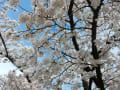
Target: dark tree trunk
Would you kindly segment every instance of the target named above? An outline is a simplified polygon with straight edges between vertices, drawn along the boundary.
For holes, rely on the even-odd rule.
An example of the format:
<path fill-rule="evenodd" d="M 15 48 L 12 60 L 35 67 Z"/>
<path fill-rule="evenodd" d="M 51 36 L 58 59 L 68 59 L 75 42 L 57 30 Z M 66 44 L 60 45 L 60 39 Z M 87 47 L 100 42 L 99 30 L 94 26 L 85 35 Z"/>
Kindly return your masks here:
<path fill-rule="evenodd" d="M 99 11 L 100 11 L 102 4 L 103 6 L 103 1 L 105 0 L 101 0 L 100 3 L 100 4 L 96 9 L 92 6 L 91 5 L 91 1 L 89 0 L 87 0 L 88 4 L 91 9 L 91 10 L 93 13 L 92 27 L 91 31 L 92 30 L 91 36 L 92 40 L 91 38 L 92 48 L 92 53 L 93 57 L 95 60 L 99 60 L 99 51 L 97 50 L 97 46 L 95 40 L 96 40 L 97 30 L 97 20 L 99 15 Z M 88 81 L 90 81 L 90 85 L 92 85 L 92 82 L 93 80 L 96 85 L 98 89 L 99 88 L 101 90 L 105 90 L 104 85 L 104 83 L 102 79 L 102 75 L 100 65 L 99 65 L 95 68 L 96 72 L 96 76 L 93 78 L 91 78 L 93 79 Z M 89 89 L 91 89 L 91 86 L 89 86 Z"/>

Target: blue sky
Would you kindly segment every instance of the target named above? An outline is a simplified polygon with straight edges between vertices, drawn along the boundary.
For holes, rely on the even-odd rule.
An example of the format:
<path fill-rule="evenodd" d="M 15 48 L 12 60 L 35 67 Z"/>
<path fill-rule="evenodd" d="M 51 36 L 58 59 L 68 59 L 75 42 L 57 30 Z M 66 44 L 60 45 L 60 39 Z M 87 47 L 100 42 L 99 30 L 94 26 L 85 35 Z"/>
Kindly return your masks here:
<path fill-rule="evenodd" d="M 18 21 L 19 17 L 19 14 L 25 11 L 21 8 L 23 8 L 29 11 L 32 11 L 31 4 L 30 0 L 21 0 L 20 4 L 17 9 L 18 9 L 18 12 L 15 12 L 11 9 L 9 10 L 7 14 L 11 19 L 16 20 Z M 20 24 L 22 25 L 16 29 L 21 29 L 25 30 L 25 25 L 24 24 Z"/>
<path fill-rule="evenodd" d="M 11 8 L 10 11 L 9 9 L 8 16 L 12 19 L 18 20 L 18 15 L 24 11 L 24 10 L 20 8 L 20 6 L 27 10 L 32 11 L 31 4 L 30 0 L 21 0 L 20 5 L 19 7 L 18 5 L 18 12 L 14 12 Z"/>

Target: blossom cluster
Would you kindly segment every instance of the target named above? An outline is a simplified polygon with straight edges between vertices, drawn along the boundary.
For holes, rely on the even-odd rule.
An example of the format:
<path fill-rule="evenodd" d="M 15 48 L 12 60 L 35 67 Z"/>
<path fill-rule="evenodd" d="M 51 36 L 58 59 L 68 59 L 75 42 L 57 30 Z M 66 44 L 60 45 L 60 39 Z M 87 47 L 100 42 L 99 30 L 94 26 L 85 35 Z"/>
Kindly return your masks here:
<path fill-rule="evenodd" d="M 13 88 L 17 88 L 16 84 L 19 86 L 21 82 L 24 82 L 26 86 L 20 87 L 20 90 L 31 90 L 28 88 L 32 87 L 32 90 L 40 90 L 49 89 L 47 90 L 54 89 L 52 90 L 62 89 L 64 85 L 71 85 L 71 89 L 75 90 L 85 88 L 82 82 L 89 82 L 93 78 L 94 85 L 92 86 L 96 88 L 100 88 L 94 81 L 98 79 L 104 79 L 100 81 L 104 81 L 105 87 L 114 87 L 113 83 L 119 84 L 120 80 L 115 78 L 115 77 L 119 76 L 119 68 L 120 60 L 119 62 L 120 54 L 120 47 L 119 43 L 120 39 L 120 28 L 119 30 L 120 22 L 120 16 L 119 11 L 120 13 L 119 6 L 120 8 L 119 0 L 31 0 L 32 6 L 33 11 L 30 11 L 23 9 L 23 11 L 18 17 L 18 21 L 10 19 L 7 15 L 7 11 L 11 8 L 16 8 L 20 5 L 20 0 L 8 0 L 9 3 L 5 5 L 0 13 L 0 17 L 2 21 L 0 24 L 1 33 L 0 50 L 0 58 L 4 59 L 4 61 L 8 60 L 14 64 L 23 74 L 24 76 L 18 77 L 13 74 L 8 74 L 8 80 L 7 87 Z M 17 30 L 16 28 L 23 24 L 27 27 L 21 30 Z M 98 72 L 102 74 L 100 78 Z M 11 78 L 14 82 L 10 83 Z"/>

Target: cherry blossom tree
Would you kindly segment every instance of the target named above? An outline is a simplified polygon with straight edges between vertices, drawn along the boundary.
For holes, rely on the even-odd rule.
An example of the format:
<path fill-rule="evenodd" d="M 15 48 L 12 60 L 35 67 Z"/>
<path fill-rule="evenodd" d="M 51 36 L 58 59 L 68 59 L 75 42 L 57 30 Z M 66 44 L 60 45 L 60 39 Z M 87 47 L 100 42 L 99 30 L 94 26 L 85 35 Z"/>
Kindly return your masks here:
<path fill-rule="evenodd" d="M 0 89 L 3 90 L 30 90 L 30 86 L 28 82 L 26 81 L 24 77 L 21 76 L 23 75 L 17 76 L 15 72 L 11 71 L 10 71 L 8 75 L 8 76 L 1 77 L 0 82 L 1 82 L 0 85 L 1 83 Z"/>
<path fill-rule="evenodd" d="M 105 89 L 115 90 L 115 88 L 119 90 L 120 62 L 120 30 L 119 26 L 120 24 L 120 9 L 119 11 L 120 5 L 120 0 L 31 0 L 32 4 L 32 11 L 27 10 L 23 7 L 20 6 L 20 0 L 7 0 L 7 4 L 5 4 L 0 14 L 1 21 L 0 26 L 1 29 L 0 32 L 1 45 L 0 50 L 0 56 L 3 61 L 9 61 L 15 65 L 24 75 L 24 79 L 28 81 L 22 81 L 28 83 L 25 85 L 30 85 L 35 88 L 37 88 L 32 90 L 41 90 L 45 89 L 50 90 L 50 89 L 55 90 L 64 90 L 65 85 L 71 85 L 71 90 L 76 90 L 80 89 L 89 90 L 97 90 L 97 88 L 101 90 L 107 90 Z M 17 7 L 22 7 L 23 11 L 19 16 L 19 21 L 12 20 L 7 16 L 7 12 L 10 8 L 17 12 Z M 26 29 L 18 30 L 15 28 L 20 26 L 22 24 L 26 25 Z M 21 83 L 20 81 L 16 79 L 16 82 Z M 28 41 L 29 45 L 26 44 Z M 16 77 L 13 73 L 14 78 Z"/>

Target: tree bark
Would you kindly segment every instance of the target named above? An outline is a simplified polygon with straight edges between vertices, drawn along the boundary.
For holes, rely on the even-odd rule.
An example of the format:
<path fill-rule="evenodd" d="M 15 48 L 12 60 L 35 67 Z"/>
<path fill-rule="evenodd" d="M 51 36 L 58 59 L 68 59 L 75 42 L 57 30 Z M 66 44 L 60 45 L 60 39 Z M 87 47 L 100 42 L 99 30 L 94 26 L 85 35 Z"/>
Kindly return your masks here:
<path fill-rule="evenodd" d="M 91 1 L 89 0 L 87 0 L 88 4 L 91 9 L 91 10 L 93 13 L 92 27 L 91 31 L 92 30 L 91 36 L 92 40 L 91 38 L 92 48 L 92 55 L 95 60 L 99 60 L 99 51 L 97 50 L 97 46 L 95 40 L 96 40 L 97 30 L 97 20 L 99 15 L 99 11 L 100 11 L 102 4 L 103 6 L 103 1 L 105 0 L 101 0 L 100 3 L 100 4 L 101 5 L 97 6 L 96 10 L 92 5 L 91 7 Z M 105 90 L 104 85 L 104 83 L 102 79 L 102 75 L 100 65 L 99 65 L 95 68 L 96 70 L 96 75 L 94 79 L 93 80 L 97 87 L 101 90 Z"/>

